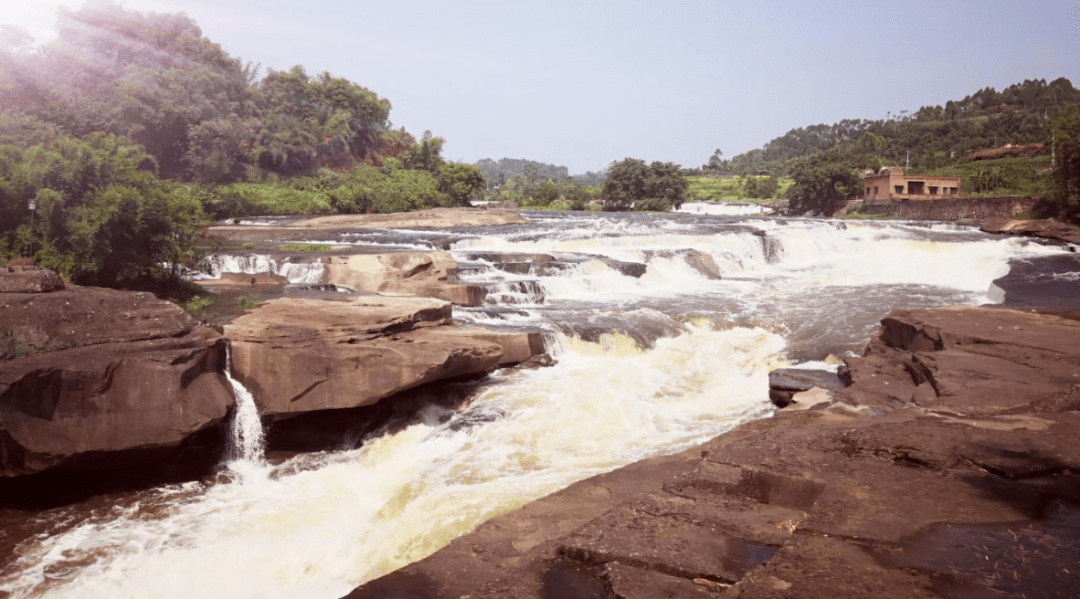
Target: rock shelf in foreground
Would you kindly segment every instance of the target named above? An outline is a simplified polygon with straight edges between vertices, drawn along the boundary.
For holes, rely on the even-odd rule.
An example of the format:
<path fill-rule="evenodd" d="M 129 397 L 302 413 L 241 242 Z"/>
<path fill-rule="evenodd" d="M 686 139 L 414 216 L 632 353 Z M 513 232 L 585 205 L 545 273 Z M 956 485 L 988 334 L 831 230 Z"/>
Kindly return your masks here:
<path fill-rule="evenodd" d="M 650 459 L 583 481 L 488 522 L 425 559 L 355 589 L 349 598 L 621 597 L 627 599 L 662 597 L 814 597 L 847 598 L 1029 596 L 1068 597 L 1080 595 L 1080 546 L 1080 396 L 1080 321 L 1000 309 L 949 308 L 891 313 L 864 358 L 847 360 L 853 385 L 834 393 L 812 387 L 813 401 L 795 394 L 795 408 L 780 409 L 773 418 L 751 422 L 684 453 Z"/>
<path fill-rule="evenodd" d="M 200 325 L 180 307 L 150 294 L 71 286 L 65 289 L 41 293 L 0 293 L 0 338 L 5 355 L 0 358 L 0 477 L 30 474 L 60 465 L 85 454 L 180 446 L 186 439 L 221 422 L 235 399 L 224 375 L 225 342 L 219 333 Z"/>

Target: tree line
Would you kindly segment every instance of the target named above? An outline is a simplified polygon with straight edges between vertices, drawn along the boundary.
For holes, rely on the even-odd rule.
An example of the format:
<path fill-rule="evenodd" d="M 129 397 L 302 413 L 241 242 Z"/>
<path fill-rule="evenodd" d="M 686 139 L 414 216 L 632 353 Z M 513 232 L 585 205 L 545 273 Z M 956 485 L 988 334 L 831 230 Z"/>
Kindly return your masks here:
<path fill-rule="evenodd" d="M 203 35 L 197 24 L 184 14 L 142 14 L 107 0 L 88 3 L 78 10 L 59 9 L 57 39 L 38 49 L 25 31 L 10 25 L 0 26 L 0 260 L 32 252 L 34 260 L 82 283 L 121 285 L 141 277 L 169 277 L 199 258 L 194 246 L 208 219 L 267 214 L 400 211 L 438 206 L 465 206 L 486 187 L 480 168 L 446 161 L 441 154 L 444 140 L 427 132 L 419 139 L 389 121 L 390 101 L 355 83 L 325 72 L 312 76 L 301 66 L 259 75 L 259 68 L 230 55 Z"/>

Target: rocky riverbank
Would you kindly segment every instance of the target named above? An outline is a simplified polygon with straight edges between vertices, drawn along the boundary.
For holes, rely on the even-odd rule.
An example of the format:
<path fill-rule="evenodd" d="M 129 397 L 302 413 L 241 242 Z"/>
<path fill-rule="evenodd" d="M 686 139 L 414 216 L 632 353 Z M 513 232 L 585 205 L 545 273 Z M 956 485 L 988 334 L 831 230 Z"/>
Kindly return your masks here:
<path fill-rule="evenodd" d="M 1080 246 L 1080 228 L 1053 219 L 1033 220 L 1020 220 L 1000 218 L 982 220 L 979 224 L 982 231 L 992 233 L 1001 233 L 1028 236 L 1057 241 Z"/>
<path fill-rule="evenodd" d="M 355 589 L 348 597 L 565 597 L 897 597 L 1078 596 L 1080 551 L 1080 445 L 1080 321 L 1005 309 L 944 308 L 891 313 L 863 357 L 847 360 L 841 374 L 849 385 L 837 391 L 814 387 L 792 394 L 790 406 L 681 454 L 650 459 L 584 481 L 490 521 L 427 558 Z"/>
<path fill-rule="evenodd" d="M 320 234 L 334 235 L 343 231 L 362 229 L 402 229 L 468 227 L 483 227 L 527 224 L 529 219 L 516 212 L 505 210 L 470 208 L 437 208 L 423 211 L 382 214 L 347 214 L 288 220 L 276 225 L 258 226 L 231 224 L 218 224 L 208 228 L 205 235 L 207 240 L 230 243 L 240 241 L 284 241 L 321 239 Z"/>
<path fill-rule="evenodd" d="M 233 389 L 225 376 L 227 344 L 233 348 L 234 375 L 252 389 L 260 414 L 266 419 L 368 406 L 406 390 L 437 381 L 481 375 L 499 367 L 520 363 L 545 352 L 539 333 L 501 333 L 476 327 L 464 328 L 451 321 L 451 302 L 424 297 L 332 294 L 323 299 L 279 298 L 263 303 L 218 330 L 206 327 L 178 306 L 150 294 L 65 285 L 54 273 L 32 267 L 13 267 L 0 272 L 0 474 L 0 479 L 25 476 L 60 468 L 71 470 L 117 470 L 120 478 L 127 476 L 118 465 L 129 462 L 156 468 L 190 454 L 191 444 L 199 444 L 205 469 L 224 456 L 224 424 L 235 404 Z M 366 280 L 377 286 L 379 274 L 405 285 L 383 271 L 368 271 Z M 420 259 L 419 270 L 428 271 L 432 265 Z M 436 284 L 414 289 L 441 291 Z"/>

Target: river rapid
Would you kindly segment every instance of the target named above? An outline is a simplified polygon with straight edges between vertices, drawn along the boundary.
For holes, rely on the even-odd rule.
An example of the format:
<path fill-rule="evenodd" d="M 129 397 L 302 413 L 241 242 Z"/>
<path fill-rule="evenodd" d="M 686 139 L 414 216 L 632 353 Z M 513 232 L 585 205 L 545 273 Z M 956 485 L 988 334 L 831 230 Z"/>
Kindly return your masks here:
<path fill-rule="evenodd" d="M 0 597 L 116 598 L 273 597 L 337 598 L 364 582 L 426 556 L 486 520 L 587 477 L 648 457 L 686 449 L 749 420 L 769 416 L 768 371 L 783 366 L 835 367 L 840 356 L 860 352 L 882 318 L 894 307 L 997 304 L 1008 298 L 995 281 L 1010 274 L 1010 266 L 1027 265 L 1031 286 L 1048 279 L 1077 286 L 1080 260 L 1066 248 L 1015 238 L 995 237 L 948 224 L 835 221 L 710 214 L 703 210 L 672 214 L 527 213 L 531 224 L 484 229 L 356 231 L 337 240 L 357 252 L 449 249 L 459 262 L 463 281 L 488 287 L 486 305 L 454 309 L 455 318 L 466 325 L 542 330 L 557 364 L 540 369 L 504 369 L 478 381 L 454 384 L 468 399 L 456 408 L 420 397 L 412 414 L 371 435 L 359 447 L 267 459 L 259 448 L 258 418 L 243 409 L 219 476 L 35 513 L 13 558 L 0 559 Z M 298 285 L 317 281 L 319 265 L 266 256 L 222 256 L 217 271 L 276 270 Z M 723 276 L 711 279 L 701 257 L 710 258 Z"/>

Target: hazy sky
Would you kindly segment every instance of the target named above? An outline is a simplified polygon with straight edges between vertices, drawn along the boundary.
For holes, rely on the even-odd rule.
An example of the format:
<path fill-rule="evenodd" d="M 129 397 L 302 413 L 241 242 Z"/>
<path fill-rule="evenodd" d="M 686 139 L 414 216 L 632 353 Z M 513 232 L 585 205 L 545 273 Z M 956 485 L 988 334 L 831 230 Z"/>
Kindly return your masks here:
<path fill-rule="evenodd" d="M 728 157 L 759 146 L 792 128 L 850 118 L 875 118 L 963 97 L 988 85 L 1000 89 L 1025 79 L 1066 77 L 1080 87 L 1080 1 L 868 2 L 569 1 L 565 2 L 472 1 L 186 0 L 126 0 L 122 6 L 145 12 L 187 12 L 210 38 L 235 57 L 281 71 L 301 63 L 310 74 L 326 71 L 359 83 L 392 102 L 391 120 L 418 136 L 426 129 L 446 138 L 445 156 L 455 160 L 525 158 L 567 166 L 573 174 L 596 169 L 626 157 L 671 161 L 687 166 L 702 165 L 717 147 Z M 49 34 L 58 3 L 77 9 L 80 0 L 0 0 L 0 21 L 25 25 L 40 40 Z"/>

